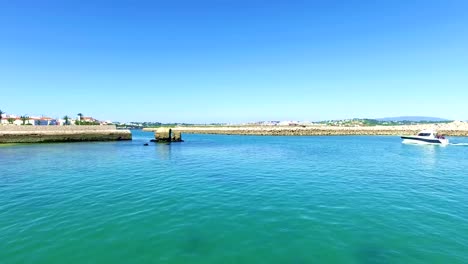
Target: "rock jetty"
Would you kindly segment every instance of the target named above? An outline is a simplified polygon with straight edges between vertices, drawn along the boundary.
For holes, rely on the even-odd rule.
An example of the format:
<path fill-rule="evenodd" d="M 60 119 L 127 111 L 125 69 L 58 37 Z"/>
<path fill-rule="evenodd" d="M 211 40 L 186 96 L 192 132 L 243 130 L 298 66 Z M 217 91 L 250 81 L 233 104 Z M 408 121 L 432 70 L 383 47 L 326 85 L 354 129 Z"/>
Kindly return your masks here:
<path fill-rule="evenodd" d="M 11 143 L 38 143 L 61 142 L 99 141 L 106 141 L 129 140 L 133 139 L 130 130 L 118 130 L 115 125 L 97 126 L 27 126 L 5 125 L 0 125 L 0 144 Z"/>
<path fill-rule="evenodd" d="M 171 130 L 185 133 L 200 134 L 214 134 L 237 135 L 264 135 L 287 136 L 322 136 L 331 135 L 335 136 L 344 135 L 393 135 L 397 136 L 402 135 L 413 135 L 424 129 L 433 129 L 444 135 L 451 136 L 468 136 L 468 122 L 455 121 L 451 123 L 425 124 L 419 125 L 385 126 L 373 126 L 349 127 L 318 125 L 313 125 L 304 127 L 296 126 L 211 126 L 189 127 L 176 127 Z M 154 129 L 144 129 L 147 131 L 154 131 Z"/>

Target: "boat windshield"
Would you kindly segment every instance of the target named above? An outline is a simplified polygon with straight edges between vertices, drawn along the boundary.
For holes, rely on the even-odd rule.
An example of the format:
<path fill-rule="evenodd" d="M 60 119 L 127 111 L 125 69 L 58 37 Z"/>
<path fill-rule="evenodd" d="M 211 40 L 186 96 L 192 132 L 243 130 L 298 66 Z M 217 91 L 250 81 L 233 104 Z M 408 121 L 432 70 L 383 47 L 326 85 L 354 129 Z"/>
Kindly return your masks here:
<path fill-rule="evenodd" d="M 428 137 L 431 136 L 431 133 L 419 133 L 418 136 Z"/>

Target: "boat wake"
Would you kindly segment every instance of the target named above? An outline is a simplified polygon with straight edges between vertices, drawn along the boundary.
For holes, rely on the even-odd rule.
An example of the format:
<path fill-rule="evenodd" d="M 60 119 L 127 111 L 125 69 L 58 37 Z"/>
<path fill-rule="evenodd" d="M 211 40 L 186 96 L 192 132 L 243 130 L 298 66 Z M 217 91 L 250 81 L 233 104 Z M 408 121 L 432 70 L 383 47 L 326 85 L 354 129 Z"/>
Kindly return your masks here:
<path fill-rule="evenodd" d="M 468 147 L 468 143 L 451 143 L 448 145 L 455 146 L 464 146 Z"/>

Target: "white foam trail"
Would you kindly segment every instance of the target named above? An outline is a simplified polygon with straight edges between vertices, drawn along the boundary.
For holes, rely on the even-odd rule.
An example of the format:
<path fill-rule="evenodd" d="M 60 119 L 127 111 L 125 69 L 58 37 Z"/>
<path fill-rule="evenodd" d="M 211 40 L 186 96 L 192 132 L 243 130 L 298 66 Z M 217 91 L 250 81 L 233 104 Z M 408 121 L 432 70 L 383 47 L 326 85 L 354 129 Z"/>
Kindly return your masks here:
<path fill-rule="evenodd" d="M 457 146 L 468 146 L 468 143 L 451 143 L 448 145 Z"/>

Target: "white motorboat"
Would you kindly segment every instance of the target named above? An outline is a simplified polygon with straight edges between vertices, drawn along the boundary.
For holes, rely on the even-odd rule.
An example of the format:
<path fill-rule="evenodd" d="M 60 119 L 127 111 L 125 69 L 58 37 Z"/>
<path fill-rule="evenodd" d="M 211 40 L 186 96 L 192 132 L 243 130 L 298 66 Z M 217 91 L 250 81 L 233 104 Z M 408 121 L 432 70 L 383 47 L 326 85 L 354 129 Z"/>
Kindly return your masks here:
<path fill-rule="evenodd" d="M 403 139 L 402 143 L 413 144 L 423 144 L 442 145 L 447 145 L 449 144 L 449 140 L 442 135 L 438 135 L 436 131 L 430 130 L 423 130 L 416 135 L 414 136 L 401 136 L 402 140 Z"/>

